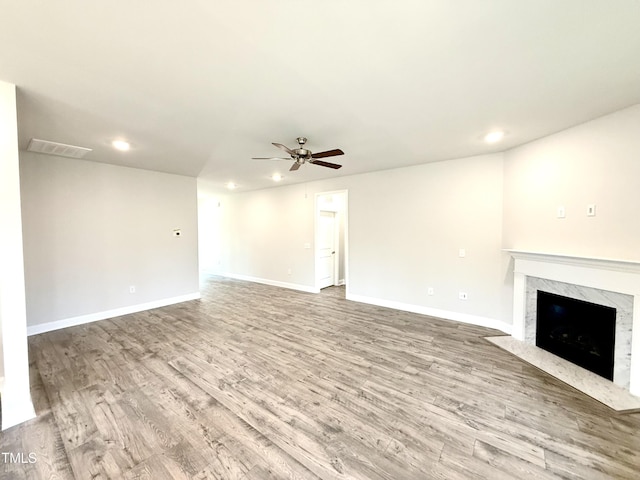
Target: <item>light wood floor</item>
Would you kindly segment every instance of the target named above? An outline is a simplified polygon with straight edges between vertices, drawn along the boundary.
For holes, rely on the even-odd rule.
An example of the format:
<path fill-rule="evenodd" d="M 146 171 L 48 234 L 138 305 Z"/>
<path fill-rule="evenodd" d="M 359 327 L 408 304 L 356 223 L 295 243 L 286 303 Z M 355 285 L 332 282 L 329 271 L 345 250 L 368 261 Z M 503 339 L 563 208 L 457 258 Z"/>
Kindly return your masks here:
<path fill-rule="evenodd" d="M 637 478 L 640 474 L 640 414 L 618 415 L 592 399 L 519 360 L 483 339 L 497 331 L 346 301 L 343 288 L 330 288 L 316 295 L 214 277 L 203 288 L 204 299 L 31 337 L 32 385 L 38 418 L 2 433 L 0 452 L 37 453 L 36 464 L 0 464 L 0 479 L 98 478 L 199 479 L 443 479 L 564 478 L 568 479 Z"/>

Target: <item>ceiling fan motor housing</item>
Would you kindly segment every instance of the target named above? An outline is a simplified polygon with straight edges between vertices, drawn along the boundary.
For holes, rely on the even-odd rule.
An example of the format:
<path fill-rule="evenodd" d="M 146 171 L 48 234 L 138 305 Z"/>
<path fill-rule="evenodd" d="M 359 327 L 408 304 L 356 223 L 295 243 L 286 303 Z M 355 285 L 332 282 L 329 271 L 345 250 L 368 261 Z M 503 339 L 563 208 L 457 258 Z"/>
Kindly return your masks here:
<path fill-rule="evenodd" d="M 297 149 L 293 150 L 298 157 L 302 158 L 307 159 L 307 160 L 311 158 L 312 152 L 309 150 L 302 148 Z"/>

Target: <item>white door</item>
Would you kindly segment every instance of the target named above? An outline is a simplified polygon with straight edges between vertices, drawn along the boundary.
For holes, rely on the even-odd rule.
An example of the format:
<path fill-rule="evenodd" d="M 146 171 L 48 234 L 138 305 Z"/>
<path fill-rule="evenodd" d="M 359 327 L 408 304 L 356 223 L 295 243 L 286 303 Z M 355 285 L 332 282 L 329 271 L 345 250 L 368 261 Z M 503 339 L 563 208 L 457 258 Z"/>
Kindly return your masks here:
<path fill-rule="evenodd" d="M 319 288 L 324 288 L 335 284 L 335 257 L 336 253 L 335 244 L 335 212 L 327 211 L 320 211 L 318 226 L 319 229 L 318 236 L 317 254 L 318 258 L 317 264 L 318 268 L 318 284 Z"/>

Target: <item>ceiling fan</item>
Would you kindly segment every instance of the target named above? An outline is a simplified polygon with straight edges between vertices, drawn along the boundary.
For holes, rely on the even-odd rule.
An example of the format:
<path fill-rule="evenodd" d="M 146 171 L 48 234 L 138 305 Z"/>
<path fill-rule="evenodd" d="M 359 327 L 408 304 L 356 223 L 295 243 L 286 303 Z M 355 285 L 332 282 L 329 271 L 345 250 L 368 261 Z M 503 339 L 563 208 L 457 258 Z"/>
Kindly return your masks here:
<path fill-rule="evenodd" d="M 294 149 L 290 149 L 283 144 L 272 142 L 273 145 L 287 152 L 291 158 L 269 157 L 254 157 L 251 159 L 266 160 L 294 160 L 294 164 L 291 166 L 290 171 L 294 171 L 300 168 L 301 164 L 308 163 L 335 169 L 339 169 L 342 165 L 323 161 L 318 159 L 335 156 L 344 155 L 343 151 L 339 149 L 335 149 L 317 153 L 313 153 L 309 150 L 304 148 L 307 139 L 303 137 L 298 137 L 297 140 L 299 147 Z"/>

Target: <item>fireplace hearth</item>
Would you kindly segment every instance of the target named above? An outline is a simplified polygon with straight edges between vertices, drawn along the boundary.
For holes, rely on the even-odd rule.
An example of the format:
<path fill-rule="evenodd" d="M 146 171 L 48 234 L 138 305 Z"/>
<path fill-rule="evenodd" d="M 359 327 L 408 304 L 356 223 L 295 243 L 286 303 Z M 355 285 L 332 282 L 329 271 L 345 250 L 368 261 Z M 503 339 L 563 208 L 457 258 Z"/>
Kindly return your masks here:
<path fill-rule="evenodd" d="M 537 346 L 607 379 L 613 381 L 614 375 L 614 356 L 616 321 L 616 309 L 614 308 L 547 292 L 538 290 L 537 295 L 536 342 Z"/>

